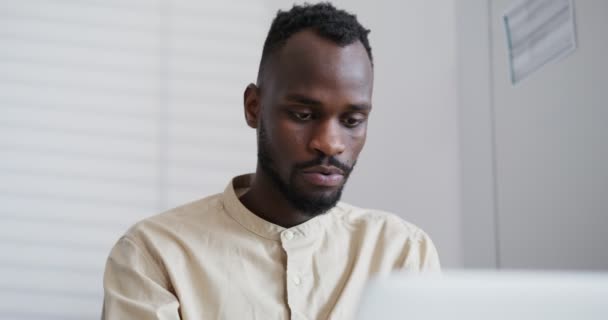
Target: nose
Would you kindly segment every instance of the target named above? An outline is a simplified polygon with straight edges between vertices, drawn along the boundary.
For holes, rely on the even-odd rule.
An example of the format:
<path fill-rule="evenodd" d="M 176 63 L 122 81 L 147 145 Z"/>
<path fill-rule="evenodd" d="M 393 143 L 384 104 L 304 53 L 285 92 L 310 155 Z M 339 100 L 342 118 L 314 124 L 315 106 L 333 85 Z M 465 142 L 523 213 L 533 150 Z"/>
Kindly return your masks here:
<path fill-rule="evenodd" d="M 315 127 L 310 143 L 310 148 L 328 157 L 339 155 L 345 150 L 344 138 L 342 136 L 340 125 L 337 121 L 328 120 L 320 123 Z"/>

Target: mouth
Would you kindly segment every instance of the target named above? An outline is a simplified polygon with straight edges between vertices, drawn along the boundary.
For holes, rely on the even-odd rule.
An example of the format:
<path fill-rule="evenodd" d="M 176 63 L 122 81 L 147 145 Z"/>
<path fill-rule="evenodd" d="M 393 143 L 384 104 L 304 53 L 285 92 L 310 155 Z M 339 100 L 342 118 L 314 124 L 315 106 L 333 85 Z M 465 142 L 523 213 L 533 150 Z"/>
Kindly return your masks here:
<path fill-rule="evenodd" d="M 341 185 L 344 179 L 344 173 L 341 169 L 331 166 L 316 166 L 303 170 L 301 174 L 305 181 L 312 185 L 324 187 L 335 187 Z"/>

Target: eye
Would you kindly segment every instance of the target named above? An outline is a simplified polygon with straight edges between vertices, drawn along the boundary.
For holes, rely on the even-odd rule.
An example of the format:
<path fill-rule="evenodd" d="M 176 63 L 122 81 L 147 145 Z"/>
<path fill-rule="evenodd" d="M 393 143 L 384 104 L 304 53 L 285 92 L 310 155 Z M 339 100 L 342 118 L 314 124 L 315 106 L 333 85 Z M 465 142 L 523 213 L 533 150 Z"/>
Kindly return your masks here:
<path fill-rule="evenodd" d="M 291 112 L 291 114 L 296 120 L 303 121 L 307 121 L 312 120 L 313 116 L 312 113 L 304 112 Z"/>
<path fill-rule="evenodd" d="M 342 120 L 342 123 L 347 127 L 352 128 L 356 127 L 366 120 L 364 119 L 366 118 L 360 117 L 348 116 Z"/>

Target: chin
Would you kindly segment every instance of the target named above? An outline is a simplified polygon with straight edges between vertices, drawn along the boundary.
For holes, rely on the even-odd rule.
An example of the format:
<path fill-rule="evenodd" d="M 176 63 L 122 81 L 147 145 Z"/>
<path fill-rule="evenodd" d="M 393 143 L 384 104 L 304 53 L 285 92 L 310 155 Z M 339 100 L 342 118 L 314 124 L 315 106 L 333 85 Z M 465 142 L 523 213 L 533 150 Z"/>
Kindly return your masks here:
<path fill-rule="evenodd" d="M 310 202 L 335 202 L 339 201 L 341 194 L 341 189 L 337 189 L 339 190 L 335 190 L 327 191 L 329 190 L 306 193 L 308 194 L 302 196 L 302 198 L 306 199 Z"/>
<path fill-rule="evenodd" d="M 325 213 L 336 205 L 341 198 L 342 188 L 336 188 L 333 190 L 329 190 L 313 192 L 300 192 L 296 197 L 291 197 L 290 201 L 297 209 L 310 216 L 316 216 Z"/>

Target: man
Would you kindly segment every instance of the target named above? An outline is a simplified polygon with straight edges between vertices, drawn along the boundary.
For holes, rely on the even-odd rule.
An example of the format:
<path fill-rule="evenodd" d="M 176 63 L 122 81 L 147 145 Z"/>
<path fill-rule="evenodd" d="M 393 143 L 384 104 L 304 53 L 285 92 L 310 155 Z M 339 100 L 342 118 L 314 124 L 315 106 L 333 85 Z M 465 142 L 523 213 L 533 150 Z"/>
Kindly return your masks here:
<path fill-rule="evenodd" d="M 423 231 L 392 214 L 359 208 L 339 202 L 342 190 L 364 145 L 368 118 L 372 108 L 373 64 L 366 31 L 353 16 L 328 4 L 293 6 L 290 11 L 277 13 L 265 42 L 256 85 L 250 84 L 244 92 L 244 113 L 248 125 L 257 131 L 258 161 L 256 173 L 233 178 L 223 193 L 194 202 L 140 222 L 118 241 L 108 259 L 104 281 L 105 290 L 104 319 L 348 319 L 352 317 L 362 289 L 371 276 L 398 270 L 439 270 L 437 253 L 431 241 Z"/>

